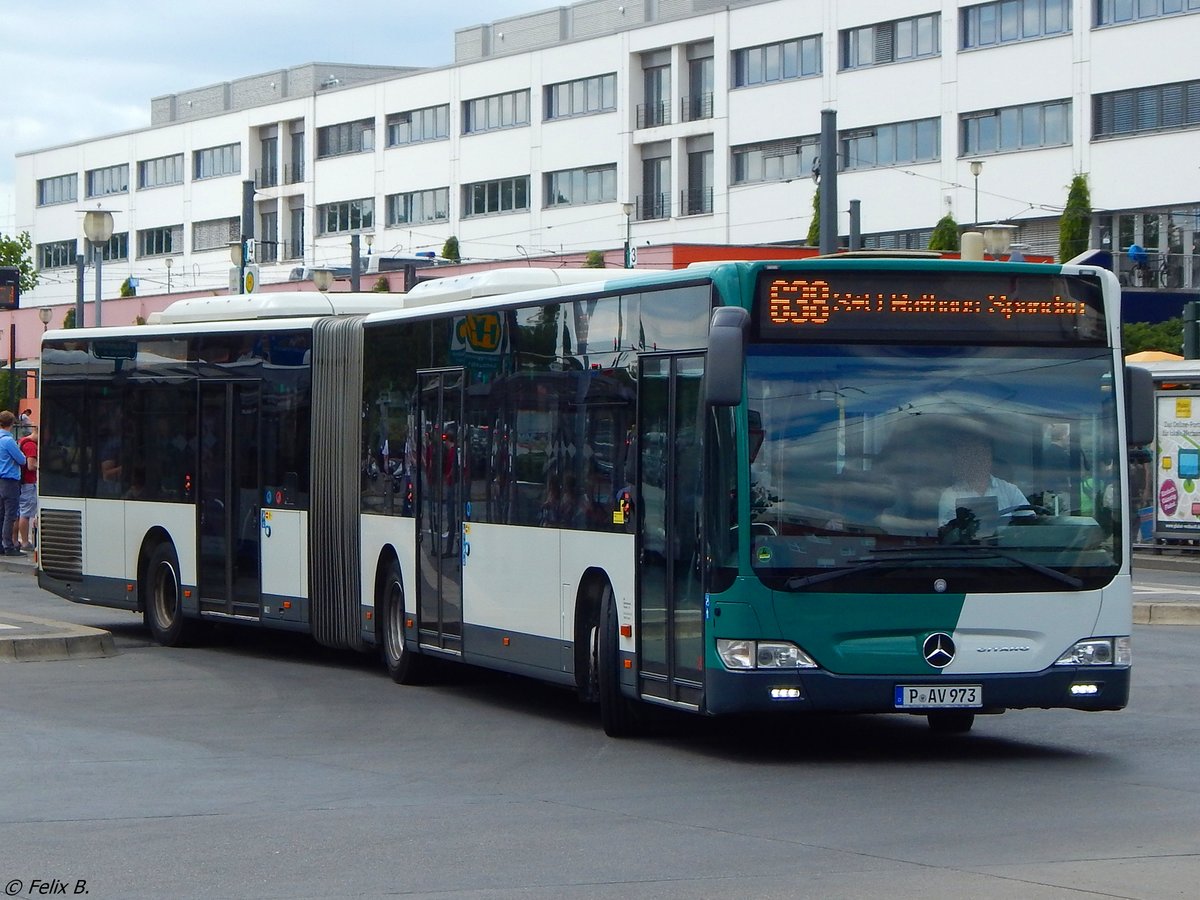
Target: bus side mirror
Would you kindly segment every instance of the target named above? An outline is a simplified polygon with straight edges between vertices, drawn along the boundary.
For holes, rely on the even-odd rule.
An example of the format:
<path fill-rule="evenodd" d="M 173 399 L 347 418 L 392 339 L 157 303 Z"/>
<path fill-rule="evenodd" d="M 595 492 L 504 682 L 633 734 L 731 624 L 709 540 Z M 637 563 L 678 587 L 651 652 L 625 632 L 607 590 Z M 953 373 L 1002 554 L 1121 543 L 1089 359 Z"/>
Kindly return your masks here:
<path fill-rule="evenodd" d="M 737 307 L 721 307 L 713 311 L 709 335 L 705 375 L 705 401 L 710 406 L 735 406 L 741 403 L 743 396 L 745 353 L 749 320 L 749 313 L 744 309 Z"/>
<path fill-rule="evenodd" d="M 1127 432 L 1127 444 L 1131 446 L 1140 446 L 1151 443 L 1155 440 L 1154 406 L 1154 384 L 1151 372 L 1147 369 L 1136 366 L 1126 366 L 1125 371 L 1125 397 Z"/>

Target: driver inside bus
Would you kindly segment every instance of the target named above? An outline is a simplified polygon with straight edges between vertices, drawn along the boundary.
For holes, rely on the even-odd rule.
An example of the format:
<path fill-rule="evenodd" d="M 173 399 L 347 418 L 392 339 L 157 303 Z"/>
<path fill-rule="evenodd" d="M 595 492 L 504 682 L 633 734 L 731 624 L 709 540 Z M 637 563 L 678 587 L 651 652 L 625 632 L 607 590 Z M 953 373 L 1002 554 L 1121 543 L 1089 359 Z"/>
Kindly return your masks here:
<path fill-rule="evenodd" d="M 944 524 L 956 519 L 960 499 L 991 497 L 996 499 L 998 510 L 1001 514 L 1031 515 L 1028 499 L 1016 485 L 995 476 L 993 472 L 993 453 L 991 441 L 984 434 L 966 433 L 952 438 L 949 445 L 952 451 L 951 464 L 955 479 L 954 483 L 943 491 L 939 503 L 939 522 Z"/>

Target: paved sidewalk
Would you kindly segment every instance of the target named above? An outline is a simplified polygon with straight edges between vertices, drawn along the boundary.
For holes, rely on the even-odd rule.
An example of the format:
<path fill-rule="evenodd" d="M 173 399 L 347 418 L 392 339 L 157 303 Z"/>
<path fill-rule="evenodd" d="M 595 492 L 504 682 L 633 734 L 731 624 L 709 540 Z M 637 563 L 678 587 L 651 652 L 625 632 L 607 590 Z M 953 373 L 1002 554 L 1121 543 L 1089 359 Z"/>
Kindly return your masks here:
<path fill-rule="evenodd" d="M 7 612 L 0 608 L 0 662 L 98 657 L 116 655 L 116 650 L 111 634 L 105 630 L 58 622 Z M 1175 599 L 1147 602 L 1135 600 L 1133 619 L 1135 624 L 1184 625 L 1200 625 L 1200 590 L 1194 600 Z M 1200 552 L 1161 548 L 1135 550 L 1134 568 L 1152 569 L 1200 574 Z M 0 572 L 16 577 L 24 575 L 34 579 L 36 568 L 34 554 L 21 557 L 0 557 Z"/>
<path fill-rule="evenodd" d="M 0 662 L 73 659 L 112 656 L 117 652 L 111 634 L 105 630 L 13 613 L 0 608 Z M 35 577 L 36 566 L 33 553 L 20 557 L 0 557 L 0 573 L 7 578 L 27 577 L 32 581 Z"/>

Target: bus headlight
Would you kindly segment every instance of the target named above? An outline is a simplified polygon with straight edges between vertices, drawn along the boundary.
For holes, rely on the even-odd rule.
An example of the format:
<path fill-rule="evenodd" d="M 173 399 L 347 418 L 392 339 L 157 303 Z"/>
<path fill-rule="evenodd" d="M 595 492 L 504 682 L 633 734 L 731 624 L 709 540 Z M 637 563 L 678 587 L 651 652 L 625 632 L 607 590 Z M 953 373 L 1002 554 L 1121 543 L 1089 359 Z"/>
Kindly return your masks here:
<path fill-rule="evenodd" d="M 1129 666 L 1131 662 L 1131 639 L 1127 636 L 1115 638 L 1089 639 L 1077 642 L 1056 660 L 1055 665 L 1072 666 Z"/>
<path fill-rule="evenodd" d="M 761 641 L 726 639 L 718 639 L 716 643 L 718 654 L 726 667 L 732 670 L 761 669 L 818 668 L 817 663 L 803 650 L 794 644 L 784 641 Z"/>

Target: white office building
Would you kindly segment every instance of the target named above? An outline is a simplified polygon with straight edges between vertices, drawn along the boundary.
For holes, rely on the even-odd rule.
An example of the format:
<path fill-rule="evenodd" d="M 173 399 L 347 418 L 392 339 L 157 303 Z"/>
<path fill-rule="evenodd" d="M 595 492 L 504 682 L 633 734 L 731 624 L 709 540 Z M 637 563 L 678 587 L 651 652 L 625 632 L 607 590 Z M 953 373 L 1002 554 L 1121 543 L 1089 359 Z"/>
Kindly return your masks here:
<path fill-rule="evenodd" d="M 822 109 L 837 111 L 839 231 L 849 232 L 848 201 L 859 200 L 865 247 L 923 248 L 935 223 L 949 211 L 958 223 L 1002 221 L 1019 226 L 1015 239 L 1033 252 L 1058 254 L 1058 219 L 1074 174 L 1087 174 L 1094 209 L 1093 244 L 1122 252 L 1135 243 L 1147 249 L 1160 284 L 1191 290 L 1200 287 L 1200 56 L 1200 0 L 591 0 L 544 10 L 531 0 L 530 13 L 458 31 L 443 67 L 418 69 L 315 63 L 152 98 L 150 127 L 18 155 L 16 231 L 30 231 L 42 282 L 23 305 L 70 303 L 75 297 L 75 254 L 88 252 L 80 210 L 100 206 L 113 212 L 116 232 L 102 249 L 106 296 L 130 275 L 144 282 L 142 293 L 161 293 L 169 272 L 177 288 L 221 288 L 229 281 L 229 242 L 239 240 L 245 180 L 253 180 L 254 234 L 262 281 L 284 281 L 294 266 L 347 265 L 352 233 L 368 236 L 372 254 L 439 252 L 448 236 L 457 236 L 464 259 L 509 259 L 673 243 L 801 243 L 810 231 Z"/>

